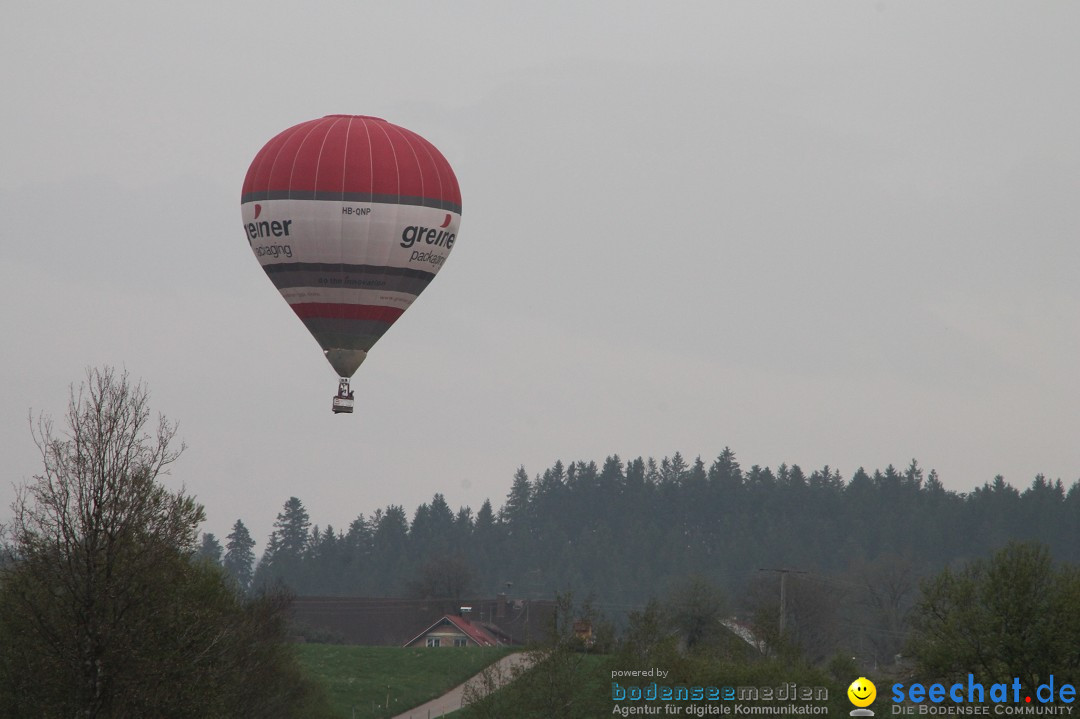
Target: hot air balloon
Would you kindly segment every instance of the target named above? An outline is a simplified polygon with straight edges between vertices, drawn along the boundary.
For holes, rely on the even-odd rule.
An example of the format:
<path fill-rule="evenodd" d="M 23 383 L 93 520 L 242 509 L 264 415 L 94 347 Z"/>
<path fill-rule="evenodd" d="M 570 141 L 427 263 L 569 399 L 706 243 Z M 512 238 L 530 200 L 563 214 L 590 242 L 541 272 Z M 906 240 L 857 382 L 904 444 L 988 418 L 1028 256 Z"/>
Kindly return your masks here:
<path fill-rule="evenodd" d="M 334 413 L 353 412 L 353 396 L 348 383 L 373 346 L 437 275 L 455 244 L 462 210 L 459 184 L 447 160 L 430 142 L 413 132 L 379 118 L 354 115 L 331 115 L 292 126 L 271 139 L 254 157 L 243 183 L 241 206 L 244 231 L 251 248 L 264 271 L 319 344 L 340 379 L 332 407 Z"/>

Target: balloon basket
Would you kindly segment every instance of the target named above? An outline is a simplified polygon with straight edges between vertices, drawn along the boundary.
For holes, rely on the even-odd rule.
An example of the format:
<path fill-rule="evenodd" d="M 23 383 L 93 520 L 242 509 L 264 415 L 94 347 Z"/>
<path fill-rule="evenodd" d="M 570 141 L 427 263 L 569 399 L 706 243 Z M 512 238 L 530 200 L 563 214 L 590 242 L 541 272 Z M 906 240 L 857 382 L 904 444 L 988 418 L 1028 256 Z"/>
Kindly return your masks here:
<path fill-rule="evenodd" d="M 332 406 L 332 410 L 334 414 L 345 413 L 353 413 L 354 409 L 354 405 L 353 392 L 350 390 L 348 378 L 342 378 L 339 382 L 339 386 L 337 394 L 333 397 Z"/>

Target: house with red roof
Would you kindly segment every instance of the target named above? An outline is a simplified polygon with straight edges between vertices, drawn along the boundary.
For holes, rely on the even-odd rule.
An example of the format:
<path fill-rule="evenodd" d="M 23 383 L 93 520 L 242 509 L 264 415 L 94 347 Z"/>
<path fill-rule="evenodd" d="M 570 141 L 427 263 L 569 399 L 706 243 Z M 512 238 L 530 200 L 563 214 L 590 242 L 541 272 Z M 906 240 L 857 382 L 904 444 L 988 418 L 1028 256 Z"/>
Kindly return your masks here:
<path fill-rule="evenodd" d="M 404 644 L 405 648 L 423 646 L 432 647 L 494 646 L 507 643 L 494 626 L 472 621 L 464 616 L 445 614 L 440 619 L 409 641 Z"/>

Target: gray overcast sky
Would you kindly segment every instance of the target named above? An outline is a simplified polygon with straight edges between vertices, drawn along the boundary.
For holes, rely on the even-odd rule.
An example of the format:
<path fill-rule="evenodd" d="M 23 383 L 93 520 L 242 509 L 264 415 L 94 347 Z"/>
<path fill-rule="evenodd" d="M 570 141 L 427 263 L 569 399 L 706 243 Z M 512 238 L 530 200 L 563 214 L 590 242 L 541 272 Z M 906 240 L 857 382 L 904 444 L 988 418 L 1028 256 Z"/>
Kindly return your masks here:
<path fill-rule="evenodd" d="M 413 509 L 441 491 L 451 506 L 501 505 L 518 465 L 535 475 L 556 461 L 682 454 L 710 461 L 729 445 L 744 466 L 799 463 L 807 471 L 829 464 L 844 474 L 917 460 L 962 492 L 1000 474 L 1022 487 L 1039 472 L 1070 483 L 1080 476 L 1080 283 L 1080 92 L 1080 4 L 1069 2 L 545 2 L 61 2 L 9 3 L 0 30 L 0 334 L 0 451 L 4 459 L 0 522 L 18 484 L 40 469 L 26 419 L 31 409 L 62 417 L 69 387 L 90 366 L 122 366 L 149 385 L 155 407 L 177 421 L 189 448 L 168 482 L 198 495 L 219 538 L 241 517 L 262 547 L 286 498 L 299 495 L 316 523 L 338 527 L 391 502 Z M 337 380 L 318 348 L 257 265 L 240 226 L 239 189 L 250 160 L 270 137 L 292 124 L 333 113 L 375 114 L 422 134 L 442 150 L 458 173 L 464 203 L 459 241 L 435 282 L 377 346 L 354 380 L 358 409 L 351 418 L 328 411 Z"/>

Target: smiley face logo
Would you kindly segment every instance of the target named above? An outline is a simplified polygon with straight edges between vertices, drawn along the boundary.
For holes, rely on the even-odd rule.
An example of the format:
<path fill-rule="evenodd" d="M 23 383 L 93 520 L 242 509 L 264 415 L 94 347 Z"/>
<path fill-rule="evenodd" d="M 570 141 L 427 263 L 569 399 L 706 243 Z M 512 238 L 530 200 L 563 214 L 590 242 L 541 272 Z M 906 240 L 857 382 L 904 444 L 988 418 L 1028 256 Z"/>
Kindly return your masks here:
<path fill-rule="evenodd" d="M 869 706 L 876 699 L 876 688 L 874 684 L 864 677 L 860 677 L 849 686 L 847 693 L 851 703 L 857 707 L 863 708 Z"/>

